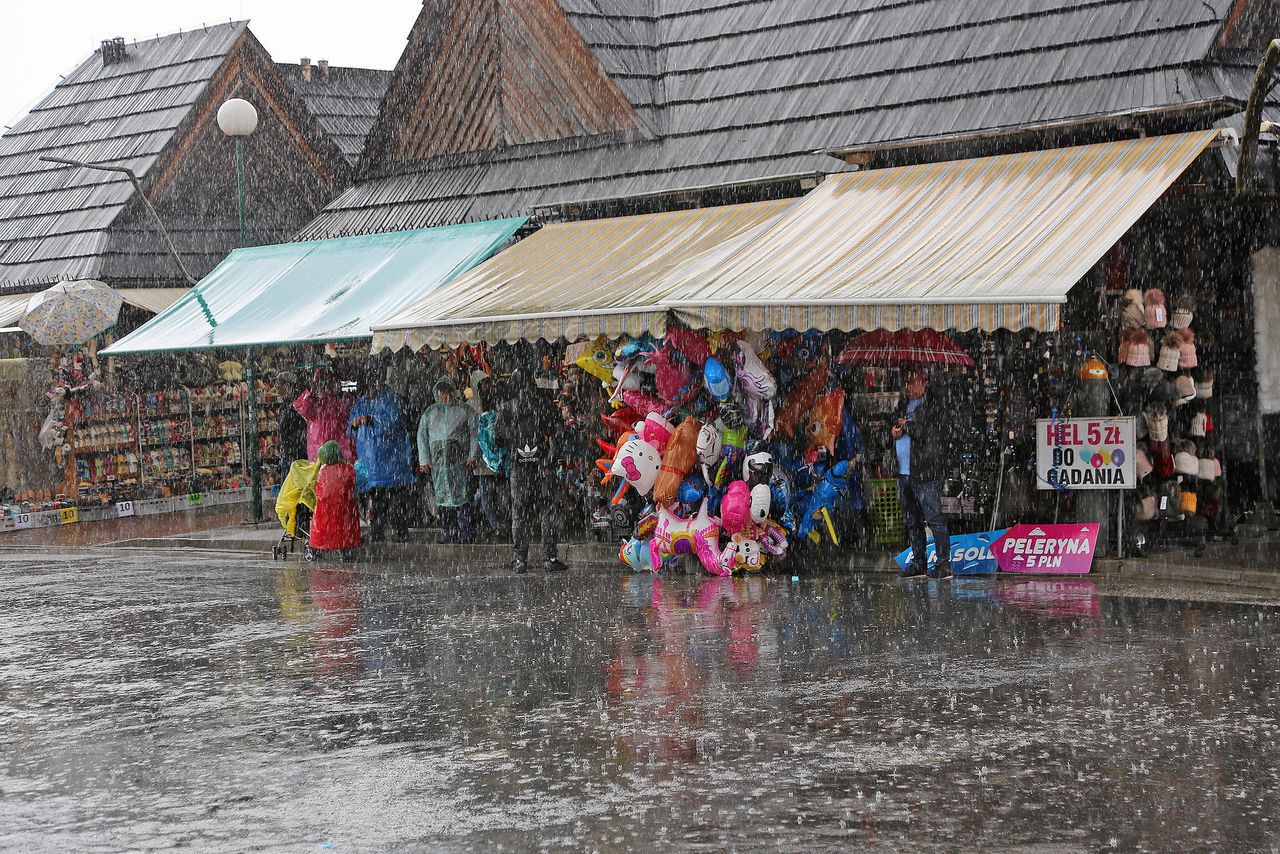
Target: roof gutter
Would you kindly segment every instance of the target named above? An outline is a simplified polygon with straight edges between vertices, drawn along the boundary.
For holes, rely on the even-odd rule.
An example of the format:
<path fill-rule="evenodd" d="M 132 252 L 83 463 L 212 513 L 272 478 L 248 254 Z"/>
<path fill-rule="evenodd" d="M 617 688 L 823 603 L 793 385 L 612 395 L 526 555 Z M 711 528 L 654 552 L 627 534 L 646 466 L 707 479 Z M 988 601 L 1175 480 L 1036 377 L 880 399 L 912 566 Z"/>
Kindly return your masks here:
<path fill-rule="evenodd" d="M 1043 147 L 1044 137 L 1083 135 L 1103 135 L 1107 130 L 1147 135 L 1151 125 L 1161 123 L 1184 122 L 1200 119 L 1207 123 L 1240 112 L 1246 105 L 1238 99 L 1223 97 L 1189 102 L 1176 105 L 1137 109 L 1098 115 L 974 132 L 917 137 L 881 144 L 849 145 L 816 150 L 814 154 L 824 154 L 857 166 L 900 165 L 943 159 L 935 156 L 941 148 L 947 159 L 954 159 L 954 148 L 994 149 L 999 153 Z"/>

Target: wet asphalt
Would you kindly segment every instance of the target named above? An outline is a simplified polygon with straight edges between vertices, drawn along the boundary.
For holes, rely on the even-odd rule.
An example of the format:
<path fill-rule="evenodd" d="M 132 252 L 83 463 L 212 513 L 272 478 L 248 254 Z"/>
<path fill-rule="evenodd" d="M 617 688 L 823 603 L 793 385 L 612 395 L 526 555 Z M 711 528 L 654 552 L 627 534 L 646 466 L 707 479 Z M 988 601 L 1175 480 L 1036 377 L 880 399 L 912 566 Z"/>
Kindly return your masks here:
<path fill-rule="evenodd" d="M 496 567 L 401 567 L 271 562 L 267 557 L 148 551 L 0 549 L 0 850 L 390 851 L 594 850 L 605 851 L 1278 851 L 1280 838 L 1280 610 L 1265 601 L 1233 602 L 1232 595 L 1068 579 L 966 579 L 943 583 L 858 575 L 726 579 L 597 571 L 511 577 Z"/>

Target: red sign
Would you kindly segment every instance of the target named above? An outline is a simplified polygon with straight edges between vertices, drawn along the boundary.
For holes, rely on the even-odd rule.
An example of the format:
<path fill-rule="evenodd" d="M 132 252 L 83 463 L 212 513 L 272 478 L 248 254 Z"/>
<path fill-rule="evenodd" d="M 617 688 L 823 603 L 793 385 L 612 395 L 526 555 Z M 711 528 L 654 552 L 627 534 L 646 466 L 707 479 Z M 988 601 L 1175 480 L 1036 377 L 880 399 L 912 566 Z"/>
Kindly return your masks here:
<path fill-rule="evenodd" d="M 1086 574 L 1090 571 L 1100 526 L 1096 523 L 1084 524 L 1070 524 L 1018 525 L 1008 530 L 991 548 L 1001 570 L 1005 572 L 1051 574 Z"/>

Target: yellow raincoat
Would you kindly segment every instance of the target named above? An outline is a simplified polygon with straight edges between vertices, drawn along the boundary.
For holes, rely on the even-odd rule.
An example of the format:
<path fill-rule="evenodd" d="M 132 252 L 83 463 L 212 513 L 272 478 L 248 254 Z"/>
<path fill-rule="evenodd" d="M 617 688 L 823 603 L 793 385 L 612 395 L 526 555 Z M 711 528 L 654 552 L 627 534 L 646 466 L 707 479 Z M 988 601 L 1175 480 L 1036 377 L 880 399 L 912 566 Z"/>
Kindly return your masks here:
<path fill-rule="evenodd" d="M 303 504 L 314 512 L 316 505 L 315 487 L 321 463 L 307 460 L 294 461 L 281 487 L 275 505 L 276 513 L 282 526 L 290 536 L 296 536 L 297 504 Z"/>

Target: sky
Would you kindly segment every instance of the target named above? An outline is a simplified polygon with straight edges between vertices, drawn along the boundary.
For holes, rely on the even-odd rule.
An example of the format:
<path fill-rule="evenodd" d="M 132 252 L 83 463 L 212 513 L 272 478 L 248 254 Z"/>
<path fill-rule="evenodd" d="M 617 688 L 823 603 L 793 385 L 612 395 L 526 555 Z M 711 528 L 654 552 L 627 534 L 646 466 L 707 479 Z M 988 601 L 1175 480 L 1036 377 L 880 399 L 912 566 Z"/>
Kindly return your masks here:
<path fill-rule="evenodd" d="M 51 90 L 56 83 L 97 48 L 102 40 L 122 35 L 128 42 L 230 20 L 249 19 L 252 31 L 277 62 L 326 59 L 335 66 L 391 69 L 399 58 L 411 26 L 421 8 L 421 0 L 361 0 L 353 4 L 319 0 L 73 0 L 8 0 L 0 17 L 4 32 L 5 51 L 0 52 L 0 124 L 10 126 Z"/>

